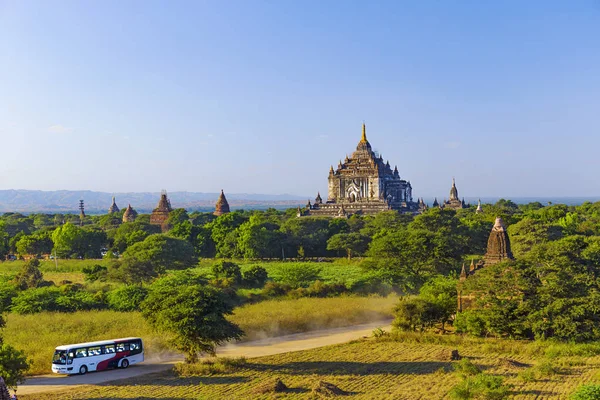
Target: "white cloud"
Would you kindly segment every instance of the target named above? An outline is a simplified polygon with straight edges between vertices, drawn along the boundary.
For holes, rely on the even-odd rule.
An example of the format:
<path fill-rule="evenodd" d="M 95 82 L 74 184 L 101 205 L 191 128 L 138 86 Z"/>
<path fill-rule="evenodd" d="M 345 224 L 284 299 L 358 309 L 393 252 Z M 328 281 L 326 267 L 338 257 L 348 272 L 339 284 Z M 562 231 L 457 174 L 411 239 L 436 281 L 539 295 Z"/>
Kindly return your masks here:
<path fill-rule="evenodd" d="M 60 124 L 55 124 L 57 125 L 53 125 L 48 128 L 48 131 L 52 133 L 61 134 L 69 133 L 70 132 L 74 130 L 71 128 L 66 127 Z"/>

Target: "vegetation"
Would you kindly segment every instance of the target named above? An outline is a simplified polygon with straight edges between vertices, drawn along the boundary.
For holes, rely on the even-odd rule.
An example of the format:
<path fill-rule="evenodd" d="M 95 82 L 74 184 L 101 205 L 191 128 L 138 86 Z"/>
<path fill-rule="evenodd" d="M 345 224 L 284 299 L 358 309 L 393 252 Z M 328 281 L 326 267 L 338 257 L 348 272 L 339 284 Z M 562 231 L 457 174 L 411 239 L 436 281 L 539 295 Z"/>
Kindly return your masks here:
<path fill-rule="evenodd" d="M 226 360 L 178 367 L 176 371 L 144 376 L 93 387 L 85 387 L 44 395 L 37 395 L 36 399 L 43 400 L 59 397 L 66 399 L 129 398 L 135 397 L 164 399 L 179 398 L 222 398 L 237 399 L 258 398 L 267 399 L 276 398 L 309 399 L 315 398 L 311 390 L 323 380 L 348 393 L 348 398 L 357 399 L 397 398 L 402 399 L 448 399 L 451 392 L 461 392 L 465 396 L 457 398 L 488 399 L 511 398 L 521 400 L 540 398 L 555 400 L 569 398 L 574 392 L 593 393 L 592 389 L 577 389 L 582 385 L 595 385 L 599 378 L 596 371 L 600 358 L 599 354 L 583 356 L 561 355 L 553 359 L 554 364 L 565 366 L 567 373 L 524 381 L 517 375 L 543 361 L 547 350 L 557 345 L 550 343 L 496 339 L 482 339 L 445 335 L 400 333 L 377 339 L 358 340 L 350 343 L 239 361 Z M 463 366 L 468 364 L 476 368 L 467 374 L 452 372 L 456 365 Z M 456 348 L 466 361 L 450 361 L 446 355 Z M 284 385 L 280 393 L 273 389 L 278 378 Z M 567 349 L 573 346 L 577 352 L 582 345 L 558 345 Z M 580 395 L 577 399 L 594 399 Z M 463 371 L 468 368 L 455 367 Z"/>

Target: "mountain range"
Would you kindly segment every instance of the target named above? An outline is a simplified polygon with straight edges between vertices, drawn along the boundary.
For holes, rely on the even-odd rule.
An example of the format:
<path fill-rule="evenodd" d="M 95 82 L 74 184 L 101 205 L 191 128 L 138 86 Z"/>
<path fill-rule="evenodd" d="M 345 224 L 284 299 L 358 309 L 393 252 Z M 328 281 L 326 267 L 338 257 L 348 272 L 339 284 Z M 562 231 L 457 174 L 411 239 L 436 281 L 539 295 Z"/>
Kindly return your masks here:
<path fill-rule="evenodd" d="M 78 212 L 79 201 L 84 200 L 86 213 L 104 213 L 112 203 L 112 197 L 115 196 L 117 205 L 122 209 L 129 204 L 139 212 L 149 212 L 156 206 L 161 194 L 156 192 L 120 193 L 112 193 L 84 190 L 79 191 L 67 190 L 50 191 L 30 190 L 0 190 L 0 212 L 57 212 L 61 213 Z M 225 193 L 231 208 L 265 208 L 270 207 L 287 208 L 306 203 L 306 197 L 285 194 L 277 195 L 237 193 Z M 169 192 L 168 196 L 173 208 L 185 208 L 189 210 L 196 210 L 207 211 L 213 208 L 220 193 L 181 192 Z"/>

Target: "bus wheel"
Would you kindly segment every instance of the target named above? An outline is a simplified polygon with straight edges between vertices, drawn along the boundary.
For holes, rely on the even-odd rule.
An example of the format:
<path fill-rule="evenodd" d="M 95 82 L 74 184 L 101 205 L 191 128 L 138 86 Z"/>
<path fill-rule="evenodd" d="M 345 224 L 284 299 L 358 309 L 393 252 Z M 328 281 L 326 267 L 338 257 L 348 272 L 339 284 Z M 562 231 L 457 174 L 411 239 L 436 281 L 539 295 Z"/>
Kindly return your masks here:
<path fill-rule="evenodd" d="M 126 369 L 129 365 L 129 361 L 126 359 L 124 359 L 121 364 L 121 368 Z"/>
<path fill-rule="evenodd" d="M 79 370 L 79 374 L 82 375 L 86 374 L 87 372 L 88 371 L 86 366 L 84 365 L 82 365 Z"/>

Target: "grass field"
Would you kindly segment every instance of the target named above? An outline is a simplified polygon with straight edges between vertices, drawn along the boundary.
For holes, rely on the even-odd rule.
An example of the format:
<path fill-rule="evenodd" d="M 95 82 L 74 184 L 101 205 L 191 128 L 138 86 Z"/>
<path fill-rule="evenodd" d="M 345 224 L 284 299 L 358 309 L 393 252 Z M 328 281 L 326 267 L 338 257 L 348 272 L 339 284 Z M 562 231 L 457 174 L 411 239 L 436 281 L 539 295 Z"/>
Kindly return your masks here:
<path fill-rule="evenodd" d="M 149 357 L 155 356 L 166 349 L 166 344 L 163 339 L 154 334 L 146 324 L 140 313 L 136 312 L 125 313 L 110 311 L 90 311 L 88 312 L 62 313 L 47 312 L 30 315 L 7 314 L 7 326 L 3 333 L 5 342 L 25 351 L 32 362 L 30 374 L 48 373 L 50 369 L 50 361 L 55 347 L 62 344 L 75 343 L 119 337 L 138 336 L 145 340 Z M 397 300 L 393 295 L 388 297 L 356 297 L 288 299 L 267 301 L 238 308 L 230 318 L 234 322 L 240 325 L 247 335 L 244 340 L 308 331 L 317 329 L 346 326 L 384 319 L 392 317 L 392 309 Z"/>
<path fill-rule="evenodd" d="M 448 399 L 450 389 L 462 379 L 452 372 L 452 362 L 448 360 L 448 351 L 457 349 L 487 374 L 502 376 L 506 384 L 510 384 L 510 399 L 566 399 L 580 384 L 600 381 L 597 369 L 600 365 L 600 356 L 569 355 L 568 345 L 556 346 L 551 344 L 525 343 L 497 340 L 468 340 L 440 337 L 428 339 L 409 335 L 401 341 L 365 339 L 346 344 L 252 359 L 228 372 L 178 378 L 172 371 L 109 383 L 101 386 L 75 388 L 67 391 L 35 396 L 39 400 L 58 398 L 76 400 L 108 398 L 115 399 L 269 399 L 273 398 L 306 399 L 321 398 L 312 393 L 312 388 L 320 381 L 330 382 L 349 394 L 343 398 L 360 399 Z M 289 389 L 281 393 L 261 393 L 260 388 L 268 386 L 278 377 Z M 23 395 L 20 399 L 34 399 Z"/>
<path fill-rule="evenodd" d="M 83 283 L 84 277 L 82 271 L 84 267 L 99 264 L 104 264 L 105 260 L 84 260 L 58 259 L 56 264 L 54 260 L 40 260 L 40 269 L 43 273 L 45 280 L 52 281 L 57 284 L 65 280 L 68 280 L 74 283 Z M 0 262 L 0 278 L 12 278 L 20 271 L 25 262 L 22 260 L 6 261 Z"/>

